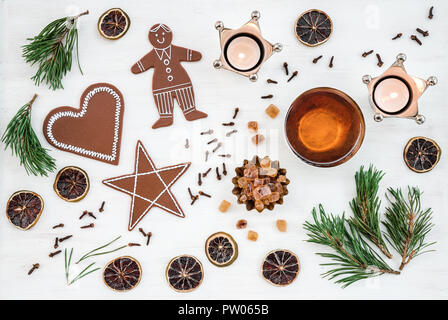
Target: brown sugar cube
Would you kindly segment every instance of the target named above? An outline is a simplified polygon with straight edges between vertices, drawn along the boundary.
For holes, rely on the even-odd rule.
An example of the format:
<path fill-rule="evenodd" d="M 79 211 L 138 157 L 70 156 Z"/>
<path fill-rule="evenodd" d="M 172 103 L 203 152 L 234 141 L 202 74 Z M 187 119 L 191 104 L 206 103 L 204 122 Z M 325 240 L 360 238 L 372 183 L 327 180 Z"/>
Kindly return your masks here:
<path fill-rule="evenodd" d="M 247 220 L 243 219 L 240 220 L 239 219 L 236 225 L 237 229 L 245 229 L 247 226 Z"/>
<path fill-rule="evenodd" d="M 221 211 L 223 213 L 227 212 L 230 207 L 231 203 L 225 200 L 223 200 L 220 205 L 219 207 L 219 211 Z"/>
<path fill-rule="evenodd" d="M 257 134 L 252 137 L 252 142 L 256 145 L 260 144 L 261 143 L 265 140 L 264 136 L 260 134 Z"/>
<path fill-rule="evenodd" d="M 250 230 L 249 231 L 247 237 L 248 240 L 253 241 L 257 241 L 258 237 L 258 233 L 254 231 Z"/>
<path fill-rule="evenodd" d="M 281 232 L 286 232 L 287 230 L 287 222 L 284 220 L 280 219 L 276 221 L 276 225 L 278 230 Z"/>
<path fill-rule="evenodd" d="M 249 122 L 248 123 L 248 127 L 249 131 L 254 132 L 254 133 L 258 132 L 258 122 L 256 121 L 251 121 Z"/>
<path fill-rule="evenodd" d="M 275 118 L 276 118 L 280 111 L 278 107 L 277 108 L 274 104 L 270 104 L 266 109 L 265 111 L 268 116 L 274 119 Z"/>

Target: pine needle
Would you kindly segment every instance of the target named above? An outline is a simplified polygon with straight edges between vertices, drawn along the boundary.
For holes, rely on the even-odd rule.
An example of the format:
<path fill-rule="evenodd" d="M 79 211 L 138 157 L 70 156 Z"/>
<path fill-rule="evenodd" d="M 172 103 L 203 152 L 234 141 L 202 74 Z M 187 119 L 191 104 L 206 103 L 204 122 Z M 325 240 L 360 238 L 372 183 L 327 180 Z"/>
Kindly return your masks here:
<path fill-rule="evenodd" d="M 331 280 L 338 279 L 334 282 L 341 284 L 344 288 L 360 280 L 369 278 L 381 275 L 385 273 L 394 274 L 401 274 L 389 267 L 387 263 L 374 251 L 370 247 L 362 237 L 360 232 L 351 224 L 347 225 L 347 221 L 344 215 L 341 217 L 327 214 L 322 205 L 319 205 L 319 215 L 315 207 L 312 212 L 314 222 L 305 222 L 304 229 L 308 231 L 308 242 L 314 243 L 326 246 L 332 249 L 334 253 L 316 253 L 325 258 L 331 259 L 334 262 L 321 264 L 324 266 L 329 266 L 333 268 L 321 275 L 327 277 Z"/>
<path fill-rule="evenodd" d="M 363 165 L 355 175 L 356 189 L 357 196 L 349 203 L 354 216 L 349 221 L 356 229 L 376 245 L 381 251 L 385 255 L 389 258 L 392 258 L 392 254 L 390 253 L 382 236 L 382 233 L 380 227 L 380 220 L 379 211 L 381 203 L 378 196 L 379 183 L 385 174 L 381 171 L 379 171 L 371 165 L 367 171 L 365 171 Z"/>
<path fill-rule="evenodd" d="M 47 149 L 43 148 L 31 124 L 31 114 L 32 106 L 38 94 L 35 94 L 30 102 L 21 107 L 19 110 L 9 123 L 2 137 L 1 141 L 5 143 L 5 149 L 10 148 L 13 155 L 19 157 L 20 161 L 20 165 L 24 166 L 27 174 L 46 176 L 51 172 L 56 169 L 55 159 L 50 156 Z"/>
<path fill-rule="evenodd" d="M 71 285 L 72 284 L 78 280 L 100 269 L 101 268 L 97 268 L 90 270 L 89 269 L 96 263 L 94 262 L 92 263 L 85 268 L 71 281 L 69 280 L 70 274 L 70 270 L 71 260 L 73 252 L 73 248 L 71 248 L 69 257 L 67 260 L 67 250 L 66 247 L 64 252 L 65 258 L 65 273 L 67 284 L 67 285 Z"/>
<path fill-rule="evenodd" d="M 116 241 L 122 237 L 120 236 L 118 236 L 118 237 L 108 243 L 104 245 L 94 249 L 90 251 L 81 257 L 76 263 L 77 264 L 82 261 L 88 258 L 95 256 L 102 255 L 114 252 L 124 248 L 128 246 L 126 245 L 122 246 L 112 250 L 108 251 L 100 252 L 96 252 L 108 246 Z"/>
<path fill-rule="evenodd" d="M 401 256 L 402 260 L 401 264 L 399 268 L 401 270 L 414 258 L 418 255 L 435 250 L 425 250 L 436 242 L 426 243 L 426 237 L 434 225 L 432 223 L 432 211 L 430 207 L 424 210 L 421 207 L 421 191 L 416 187 L 408 187 L 407 200 L 403 195 L 401 189 L 397 189 L 389 188 L 388 191 L 393 199 L 388 198 L 390 202 L 390 207 L 386 208 L 385 219 L 382 223 L 387 229 L 386 239 Z"/>
<path fill-rule="evenodd" d="M 31 78 L 37 86 L 44 82 L 48 86 L 53 90 L 63 88 L 62 79 L 71 68 L 72 62 L 73 49 L 76 48 L 77 54 L 78 66 L 82 75 L 82 72 L 79 61 L 78 48 L 78 32 L 76 23 L 78 18 L 89 13 L 88 10 L 76 16 L 60 18 L 49 23 L 36 37 L 26 39 L 31 42 L 23 47 L 23 56 L 26 62 L 32 65 L 38 64 L 38 69 L 35 75 Z"/>

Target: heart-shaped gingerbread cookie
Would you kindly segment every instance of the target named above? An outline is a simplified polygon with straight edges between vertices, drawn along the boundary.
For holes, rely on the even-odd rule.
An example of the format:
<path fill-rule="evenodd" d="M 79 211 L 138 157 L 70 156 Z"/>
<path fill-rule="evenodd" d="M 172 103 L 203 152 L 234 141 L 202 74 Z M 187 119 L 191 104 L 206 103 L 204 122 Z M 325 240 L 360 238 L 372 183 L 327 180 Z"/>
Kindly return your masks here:
<path fill-rule="evenodd" d="M 43 126 L 43 132 L 48 142 L 53 146 L 61 150 L 69 152 L 93 159 L 116 165 L 118 165 L 119 160 L 122 126 L 124 107 L 124 101 L 121 92 L 113 85 L 106 83 L 97 83 L 89 86 L 83 93 L 80 100 L 80 109 L 65 106 L 56 108 L 49 113 L 45 119 Z"/>

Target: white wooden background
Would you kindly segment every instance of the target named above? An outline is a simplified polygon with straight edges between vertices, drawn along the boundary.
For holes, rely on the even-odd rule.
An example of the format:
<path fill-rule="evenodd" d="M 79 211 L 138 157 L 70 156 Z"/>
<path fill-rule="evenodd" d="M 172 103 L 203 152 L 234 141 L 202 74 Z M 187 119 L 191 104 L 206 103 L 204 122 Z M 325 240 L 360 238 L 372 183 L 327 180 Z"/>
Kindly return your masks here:
<path fill-rule="evenodd" d="M 1 132 L 17 110 L 37 92 L 39 97 L 33 107 L 33 125 L 42 142 L 56 159 L 58 169 L 68 165 L 78 165 L 89 173 L 92 189 L 83 201 L 73 204 L 60 200 L 52 189 L 55 173 L 46 178 L 28 176 L 9 152 L 0 151 L 0 200 L 3 210 L 10 195 L 21 188 L 39 192 L 45 200 L 45 211 L 33 230 L 23 232 L 11 226 L 4 215 L 0 219 L 0 298 L 92 299 L 255 298 L 288 299 L 357 299 L 448 298 L 448 215 L 447 160 L 445 155 L 433 171 L 422 175 L 411 172 L 402 161 L 402 150 L 409 138 L 419 135 L 435 138 L 445 152 L 448 148 L 446 100 L 448 72 L 446 53 L 448 49 L 448 3 L 442 0 L 422 1 L 315 1 L 308 0 L 210 1 L 84 1 L 48 0 L 44 1 L 2 0 L 0 4 L 1 21 L 0 92 Z M 424 191 L 423 202 L 434 209 L 434 229 L 429 240 L 437 241 L 436 252 L 419 257 L 409 265 L 399 277 L 387 275 L 358 283 L 344 290 L 319 275 L 327 269 L 318 265 L 325 260 L 313 254 L 323 248 L 306 242 L 302 223 L 311 217 L 310 210 L 321 201 L 329 211 L 336 213 L 349 212 L 348 202 L 354 195 L 354 172 L 370 162 L 387 173 L 381 185 L 380 194 L 389 186 L 419 185 Z M 136 257 L 143 266 L 143 279 L 135 290 L 122 294 L 111 291 L 102 283 L 100 271 L 69 287 L 65 284 L 63 254 L 49 259 L 55 236 L 75 235 L 61 247 L 75 248 L 75 257 L 120 235 L 121 243 L 142 242 L 140 232 L 127 232 L 130 197 L 102 185 L 102 179 L 132 172 L 137 139 L 142 140 L 156 164 L 162 166 L 190 160 L 193 165 L 172 189 L 185 210 L 186 218 L 180 219 L 154 208 L 139 225 L 154 234 L 150 246 L 123 249 L 117 253 L 90 259 L 102 268 L 111 258 L 127 254 Z M 302 92 L 315 86 L 330 86 L 343 90 L 358 102 L 366 118 L 366 137 L 358 154 L 346 164 L 330 169 L 314 168 L 300 161 L 288 149 L 283 138 L 283 118 L 292 100 Z M 119 167 L 113 166 L 50 148 L 42 135 L 42 122 L 49 110 L 62 105 L 78 106 L 80 96 L 86 87 L 94 82 L 111 82 L 123 92 L 126 106 Z M 284 204 L 271 213 L 247 213 L 231 193 L 231 175 L 218 182 L 212 172 L 201 188 L 214 196 L 210 199 L 201 199 L 191 208 L 186 190 L 189 185 L 197 192 L 196 174 L 222 161 L 216 158 L 205 165 L 203 158 L 204 146 L 209 137 L 201 137 L 198 133 L 212 127 L 225 144 L 223 151 L 234 156 L 228 163 L 231 173 L 234 166 L 257 152 L 249 142 L 246 124 L 248 120 L 257 120 L 269 140 L 257 151 L 280 161 L 292 182 Z M 194 84 L 198 106 L 210 115 L 205 121 L 186 122 L 177 108 L 174 127 L 152 131 L 151 126 L 157 118 L 151 92 L 152 71 L 136 76 L 130 72 L 130 66 L 151 49 L 147 36 L 148 28 L 158 22 L 167 23 L 174 30 L 174 43 L 201 51 L 204 57 L 201 62 L 185 64 Z M 30 78 L 37 69 L 24 63 L 20 53 L 26 38 L 35 35 L 51 20 L 86 10 L 91 12 L 80 20 L 80 57 L 84 75 L 74 65 L 72 71 L 64 80 L 65 89 L 53 92 L 44 87 L 35 87 Z M 420 127 L 413 121 L 395 119 L 374 123 L 368 102 L 367 91 L 361 80 L 363 74 L 379 75 L 392 63 L 399 52 L 407 53 L 406 68 L 410 73 L 424 78 L 436 74 L 440 84 L 429 89 L 420 100 L 421 112 L 428 121 Z M 218 33 L 214 28 L 215 21 L 221 20 L 229 27 L 238 27 L 247 21 L 255 8 L 261 12 L 261 28 L 267 40 L 284 44 L 284 50 L 267 61 L 259 73 L 259 81 L 255 83 L 229 72 L 213 70 L 212 63 L 219 55 Z M 265 253 L 276 248 L 288 248 L 300 257 L 302 270 L 297 281 L 285 288 L 273 287 L 260 277 L 260 266 Z M 169 288 L 163 274 L 170 258 L 184 253 L 193 254 L 202 261 L 206 276 L 200 288 L 192 293 L 179 294 Z M 334 33 L 327 43 L 314 49 L 298 44 L 293 31 L 294 23 L 300 12 L 316 7 L 327 12 L 334 22 Z M 217 230 L 231 233 L 239 243 L 240 256 L 231 267 L 220 269 L 210 264 L 204 254 L 204 240 Z M 96 30 L 97 19 L 105 10 L 117 6 L 123 8 L 132 20 L 129 32 L 119 41 L 107 41 Z M 98 216 L 94 230 L 80 230 L 79 226 L 90 221 L 77 219 L 83 210 L 97 210 L 102 200 L 106 200 L 106 211 Z M 227 139 L 221 122 L 230 121 L 236 105 L 241 111 L 237 119 L 239 134 Z M 264 94 L 274 94 L 273 102 L 282 110 L 280 116 L 272 121 L 263 112 L 269 101 L 259 99 Z M 430 32 L 421 48 L 409 38 L 417 26 Z M 299 70 L 299 77 L 287 84 L 281 64 L 288 61 L 291 70 Z M 371 49 L 380 52 L 386 65 L 379 69 L 374 54 L 363 60 L 360 53 Z M 216 209 L 223 198 L 232 201 L 232 208 L 223 215 Z M 274 222 L 280 218 L 288 220 L 288 233 L 279 233 Z M 259 240 L 255 243 L 246 240 L 248 228 L 259 232 Z M 250 223 L 246 230 L 236 230 L 235 222 L 243 217 Z M 26 273 L 35 261 L 42 265 L 31 277 Z M 430 5 L 436 6 L 434 20 L 426 19 Z M 266 85 L 266 78 L 278 79 L 280 85 Z M 327 68 L 330 55 L 335 55 L 334 69 Z M 399 32 L 403 32 L 403 38 L 394 42 L 389 39 Z M 183 147 L 185 138 L 189 138 L 192 146 L 188 151 Z M 61 222 L 67 226 L 63 229 L 51 230 L 52 226 Z M 323 57 L 316 66 L 310 61 L 322 53 Z M 390 264 L 396 268 L 400 262 L 397 257 Z"/>

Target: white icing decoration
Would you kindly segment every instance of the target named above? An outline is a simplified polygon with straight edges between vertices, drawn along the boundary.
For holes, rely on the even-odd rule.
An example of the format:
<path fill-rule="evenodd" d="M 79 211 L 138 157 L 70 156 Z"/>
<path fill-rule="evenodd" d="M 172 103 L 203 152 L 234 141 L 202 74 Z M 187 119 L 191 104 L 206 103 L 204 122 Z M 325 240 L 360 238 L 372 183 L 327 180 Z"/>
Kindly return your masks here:
<path fill-rule="evenodd" d="M 46 128 L 48 139 L 57 147 L 62 149 L 72 151 L 84 155 L 104 160 L 111 162 L 115 161 L 117 152 L 117 146 L 119 138 L 120 121 L 121 101 L 120 96 L 110 87 L 103 86 L 92 89 L 85 97 L 80 112 L 65 111 L 56 113 L 50 117 Z M 115 115 L 114 138 L 112 146 L 112 154 L 105 154 L 75 146 L 70 145 L 57 141 L 53 135 L 52 128 L 55 121 L 63 117 L 82 118 L 87 111 L 89 101 L 93 96 L 100 92 L 106 92 L 113 96 L 116 102 L 115 109 Z"/>

